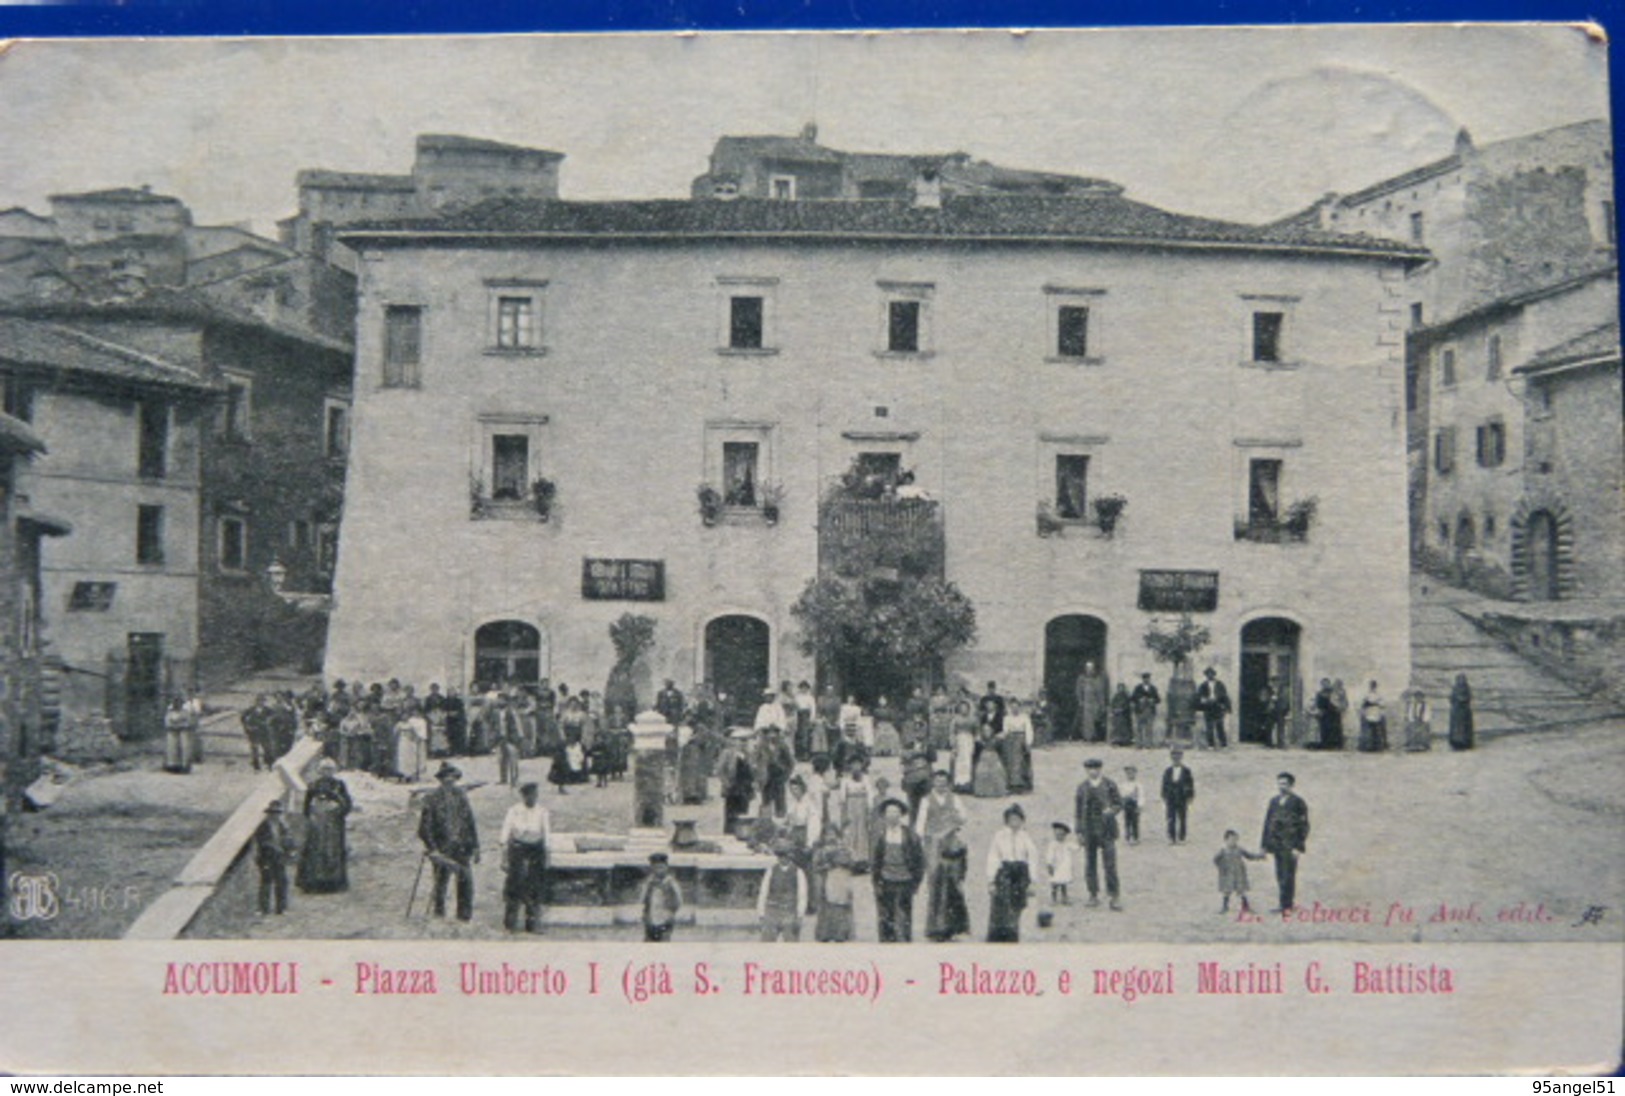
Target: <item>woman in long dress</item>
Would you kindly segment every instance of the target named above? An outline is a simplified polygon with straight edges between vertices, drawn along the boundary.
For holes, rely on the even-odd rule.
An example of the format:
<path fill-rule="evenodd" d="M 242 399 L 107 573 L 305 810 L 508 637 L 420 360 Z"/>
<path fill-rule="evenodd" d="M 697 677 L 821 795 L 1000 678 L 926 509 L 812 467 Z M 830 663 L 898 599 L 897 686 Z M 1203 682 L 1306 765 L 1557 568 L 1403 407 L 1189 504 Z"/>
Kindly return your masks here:
<path fill-rule="evenodd" d="M 1421 690 L 1413 688 L 1405 691 L 1402 695 L 1405 710 L 1404 721 L 1404 749 L 1408 752 L 1424 752 L 1431 749 L 1432 732 L 1430 720 L 1430 706 Z"/>
<path fill-rule="evenodd" d="M 406 702 L 403 717 L 396 727 L 397 746 L 395 767 L 398 777 L 405 782 L 417 782 L 422 780 L 428 749 L 429 727 L 428 722 L 419 709 L 416 700 Z"/>
<path fill-rule="evenodd" d="M 1111 697 L 1109 708 L 1110 734 L 1110 744 L 1114 746 L 1132 746 L 1134 741 L 1132 721 L 1132 701 L 1125 684 L 1120 682 Z"/>
<path fill-rule="evenodd" d="M 984 743 L 975 763 L 975 772 L 973 784 L 973 795 L 977 798 L 1000 798 L 1010 794 L 1008 775 L 998 745 L 1001 735 Z"/>
<path fill-rule="evenodd" d="M 986 863 L 986 871 L 992 896 L 990 907 L 987 942 L 1018 942 L 1021 916 L 1026 907 L 1029 891 L 1036 877 L 1037 851 L 1029 835 L 1024 832 L 1025 813 L 1019 804 L 1012 804 L 1003 813 L 1005 828 L 997 832 L 990 843 Z"/>
<path fill-rule="evenodd" d="M 1453 751 L 1473 749 L 1475 734 L 1471 687 L 1464 672 L 1457 675 L 1451 692 L 1448 740 Z"/>
<path fill-rule="evenodd" d="M 1034 731 L 1031 718 L 1022 702 L 1011 698 L 1004 724 L 1004 731 L 999 744 L 999 751 L 1005 767 L 1010 794 L 1024 794 L 1032 791 L 1033 787 L 1031 752 Z"/>
<path fill-rule="evenodd" d="M 970 933 L 971 927 L 964 889 L 967 867 L 968 850 L 956 827 L 938 842 L 928 882 L 929 903 L 925 936 L 934 942 L 946 942 L 959 935 Z"/>
<path fill-rule="evenodd" d="M 854 759 L 840 787 L 839 800 L 841 812 L 841 828 L 845 844 L 851 855 L 853 871 L 860 873 L 867 871 L 870 854 L 872 818 L 876 800 L 863 761 Z"/>
<path fill-rule="evenodd" d="M 1385 704 L 1380 694 L 1377 682 L 1373 680 L 1369 684 L 1368 692 L 1360 703 L 1360 725 L 1359 746 L 1360 752 L 1387 752 L 1387 730 Z"/>
<path fill-rule="evenodd" d="M 974 791 L 977 721 L 968 702 L 960 701 L 955 707 L 952 723 L 954 753 L 952 771 L 952 781 L 954 790 L 962 794 L 970 794 Z"/>
<path fill-rule="evenodd" d="M 191 715 L 186 709 L 184 699 L 178 695 L 171 699 L 163 720 L 165 732 L 165 771 L 178 774 L 191 773 L 192 758 L 189 734 Z"/>
<path fill-rule="evenodd" d="M 317 778 L 308 786 L 303 807 L 306 829 L 295 881 L 301 891 L 309 893 L 330 893 L 347 889 L 347 850 L 346 833 L 347 817 L 354 806 L 346 785 L 336 775 L 337 765 L 329 759 L 323 759 L 319 764 Z"/>

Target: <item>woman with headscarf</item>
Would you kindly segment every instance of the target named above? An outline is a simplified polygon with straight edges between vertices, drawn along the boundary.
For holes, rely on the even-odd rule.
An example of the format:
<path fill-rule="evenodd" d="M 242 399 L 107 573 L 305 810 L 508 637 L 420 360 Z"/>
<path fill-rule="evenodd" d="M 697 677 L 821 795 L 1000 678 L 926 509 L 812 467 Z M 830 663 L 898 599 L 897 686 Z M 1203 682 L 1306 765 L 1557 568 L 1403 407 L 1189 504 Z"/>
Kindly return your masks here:
<path fill-rule="evenodd" d="M 1342 716 L 1336 705 L 1335 694 L 1331 680 L 1324 677 L 1313 700 L 1313 705 L 1318 727 L 1318 740 L 1315 747 L 1320 750 L 1342 750 Z"/>
<path fill-rule="evenodd" d="M 1384 701 L 1380 694 L 1377 681 L 1373 680 L 1369 682 L 1368 692 L 1362 699 L 1360 706 L 1360 723 L 1359 748 L 1361 752 L 1376 753 L 1387 752 L 1387 727 Z"/>
<path fill-rule="evenodd" d="M 1114 746 L 1132 746 L 1134 742 L 1132 715 L 1132 699 L 1124 683 L 1119 682 L 1109 701 L 1110 744 Z"/>
<path fill-rule="evenodd" d="M 1020 804 L 1012 804 L 1003 813 L 1004 828 L 995 833 L 988 849 L 986 868 L 992 899 L 990 906 L 987 943 L 1018 942 L 1020 922 L 1036 872 L 1039 859 L 1035 845 L 1025 830 L 1025 814 Z"/>
<path fill-rule="evenodd" d="M 1421 690 L 1413 687 L 1402 693 L 1401 699 L 1404 706 L 1404 748 L 1406 752 L 1425 752 L 1431 750 L 1432 730 L 1430 720 L 1430 706 Z"/>
<path fill-rule="evenodd" d="M 1472 749 L 1474 745 L 1475 732 L 1471 690 L 1466 675 L 1459 672 L 1451 691 L 1448 739 L 1451 748 L 1458 751 Z"/>
<path fill-rule="evenodd" d="M 295 882 L 300 891 L 308 893 L 332 893 L 347 889 L 347 848 L 346 833 L 347 817 L 354 806 L 346 785 L 337 776 L 337 764 L 325 758 L 318 764 L 318 775 L 307 788 L 303 810 L 306 826 Z"/>

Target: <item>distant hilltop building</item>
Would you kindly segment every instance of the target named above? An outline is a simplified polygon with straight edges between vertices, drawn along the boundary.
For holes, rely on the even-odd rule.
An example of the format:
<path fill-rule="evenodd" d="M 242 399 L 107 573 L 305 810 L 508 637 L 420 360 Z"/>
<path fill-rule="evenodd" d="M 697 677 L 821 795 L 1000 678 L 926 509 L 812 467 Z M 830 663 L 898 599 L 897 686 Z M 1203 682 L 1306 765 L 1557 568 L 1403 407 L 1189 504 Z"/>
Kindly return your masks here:
<path fill-rule="evenodd" d="M 492 199 L 557 199 L 558 175 L 563 153 L 464 136 L 427 134 L 417 137 L 415 158 L 410 174 L 379 174 L 309 169 L 298 173 L 299 213 L 277 223 L 284 243 L 301 251 L 347 265 L 348 259 L 342 252 L 335 258 L 332 247 L 334 230 L 354 223 L 419 218 L 460 210 Z"/>
<path fill-rule="evenodd" d="M 832 149 L 817 142 L 817 127 L 810 123 L 796 136 L 722 136 L 712 150 L 709 170 L 694 180 L 690 192 L 695 199 L 740 197 L 787 200 L 902 199 L 931 201 L 945 196 L 999 196 L 1054 197 L 1121 194 L 1123 188 L 1115 183 L 1086 177 L 1008 168 L 974 159 L 964 152 L 933 154 L 860 153 Z"/>

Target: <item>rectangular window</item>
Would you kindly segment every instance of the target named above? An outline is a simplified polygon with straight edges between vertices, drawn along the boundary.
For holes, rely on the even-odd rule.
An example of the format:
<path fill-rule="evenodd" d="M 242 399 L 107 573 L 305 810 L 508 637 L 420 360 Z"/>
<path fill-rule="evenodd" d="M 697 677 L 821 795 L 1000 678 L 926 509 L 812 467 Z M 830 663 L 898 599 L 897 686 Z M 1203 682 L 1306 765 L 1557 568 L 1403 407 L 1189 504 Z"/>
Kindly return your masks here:
<path fill-rule="evenodd" d="M 765 344 L 765 317 L 764 298 L 760 296 L 731 296 L 729 302 L 729 348 L 734 349 L 762 349 Z"/>
<path fill-rule="evenodd" d="M 136 561 L 141 564 L 162 564 L 164 560 L 164 508 L 159 505 L 139 505 L 136 537 Z"/>
<path fill-rule="evenodd" d="M 759 504 L 760 444 L 756 442 L 724 442 L 722 449 L 723 457 L 723 489 L 724 505 L 736 507 L 754 507 Z"/>
<path fill-rule="evenodd" d="M 1410 326 L 1413 328 L 1419 328 L 1424 326 L 1424 306 L 1423 302 L 1413 302 L 1410 306 Z"/>
<path fill-rule="evenodd" d="M 1434 449 L 1434 468 L 1440 475 L 1448 475 L 1453 471 L 1455 456 L 1455 427 L 1444 427 L 1435 432 Z"/>
<path fill-rule="evenodd" d="M 1249 465 L 1248 520 L 1253 527 L 1270 527 L 1278 522 L 1280 510 L 1280 482 L 1283 461 L 1276 459 L 1251 459 Z"/>
<path fill-rule="evenodd" d="M 22 379 L 12 374 L 0 375 L 0 388 L 3 388 L 3 408 L 4 412 L 26 422 L 32 422 L 32 391 Z"/>
<path fill-rule="evenodd" d="M 500 349 L 516 349 L 531 348 L 535 346 L 534 300 L 528 296 L 499 296 L 497 300 L 496 346 Z"/>
<path fill-rule="evenodd" d="M 1084 520 L 1087 515 L 1087 477 L 1089 457 L 1085 455 L 1061 454 L 1055 457 L 1055 512 L 1058 517 L 1065 520 Z"/>
<path fill-rule="evenodd" d="M 1504 422 L 1492 421 L 1481 425 L 1477 429 L 1477 460 L 1481 467 L 1497 467 L 1504 463 L 1506 444 Z"/>
<path fill-rule="evenodd" d="M 1449 545 L 1450 541 L 1450 527 L 1448 521 L 1442 519 L 1437 522 L 1437 530 L 1439 541 L 1444 545 Z"/>
<path fill-rule="evenodd" d="M 1483 521 L 1483 532 L 1486 539 L 1493 537 L 1497 531 L 1497 521 L 1496 516 L 1492 513 L 1486 512 Z"/>
<path fill-rule="evenodd" d="M 920 330 L 921 302 L 916 300 L 893 300 L 888 303 L 888 331 L 887 350 L 896 353 L 917 353 L 920 348 Z"/>
<path fill-rule="evenodd" d="M 219 521 L 219 537 L 218 556 L 220 569 L 227 571 L 241 572 L 247 570 L 247 535 L 246 522 L 240 517 L 221 517 Z"/>
<path fill-rule="evenodd" d="M 169 409 L 167 404 L 155 400 L 138 404 L 138 474 L 143 478 L 158 479 L 166 476 L 169 427 Z"/>
<path fill-rule="evenodd" d="M 228 376 L 225 380 L 226 392 L 221 411 L 220 429 L 223 436 L 230 439 L 246 440 L 250 437 L 251 385 L 248 380 Z"/>
<path fill-rule="evenodd" d="M 1440 351 L 1440 382 L 1442 386 L 1453 386 L 1456 382 L 1456 357 L 1454 349 L 1446 348 Z"/>
<path fill-rule="evenodd" d="M 323 524 L 318 527 L 316 544 L 317 552 L 317 570 L 325 575 L 330 575 L 336 566 L 338 543 L 338 526 L 333 524 Z"/>
<path fill-rule="evenodd" d="M 527 498 L 530 490 L 529 463 L 530 438 L 525 434 L 497 434 L 492 436 L 492 498 L 496 500 L 517 501 Z"/>
<path fill-rule="evenodd" d="M 1418 409 L 1419 386 L 1419 370 L 1414 359 L 1407 362 L 1405 373 L 1405 404 L 1407 412 L 1414 412 Z"/>
<path fill-rule="evenodd" d="M 384 366 L 383 383 L 385 387 L 417 387 L 420 383 L 420 376 L 423 309 L 419 306 L 391 305 L 385 308 Z"/>
<path fill-rule="evenodd" d="M 1088 356 L 1088 340 L 1089 308 L 1081 305 L 1060 305 L 1057 310 L 1057 356 L 1065 358 L 1084 358 Z"/>
<path fill-rule="evenodd" d="M 312 545 L 312 527 L 310 521 L 303 519 L 295 519 L 289 523 L 288 534 L 288 547 L 295 552 L 308 552 Z"/>
<path fill-rule="evenodd" d="M 1419 211 L 1409 214 L 1410 239 L 1412 243 L 1419 244 L 1424 243 L 1425 237 L 1424 214 Z"/>
<path fill-rule="evenodd" d="M 770 180 L 770 197 L 776 200 L 794 200 L 796 196 L 796 180 L 794 176 L 786 175 L 773 175 Z"/>
<path fill-rule="evenodd" d="M 1502 341 L 1500 335 L 1491 335 L 1487 342 L 1487 361 L 1486 378 L 1493 381 L 1501 378 L 1503 365 L 1502 354 Z"/>
<path fill-rule="evenodd" d="M 349 439 L 349 407 L 341 402 L 329 401 L 325 407 L 324 442 L 324 453 L 329 460 L 343 460 L 347 454 Z"/>
<path fill-rule="evenodd" d="M 1285 313 L 1277 311 L 1258 311 L 1253 313 L 1252 324 L 1252 360 L 1256 362 L 1280 362 Z"/>

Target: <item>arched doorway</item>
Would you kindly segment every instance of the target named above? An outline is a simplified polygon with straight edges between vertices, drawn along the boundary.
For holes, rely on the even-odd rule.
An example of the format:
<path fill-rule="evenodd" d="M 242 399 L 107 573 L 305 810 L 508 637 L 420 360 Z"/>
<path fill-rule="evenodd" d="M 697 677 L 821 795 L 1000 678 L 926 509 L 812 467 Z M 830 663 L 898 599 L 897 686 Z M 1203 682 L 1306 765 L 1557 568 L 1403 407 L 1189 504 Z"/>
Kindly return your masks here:
<path fill-rule="evenodd" d="M 1056 739 L 1074 739 L 1078 737 L 1077 681 L 1086 663 L 1092 663 L 1103 675 L 1106 667 L 1107 624 L 1098 617 L 1080 614 L 1068 614 L 1053 618 L 1046 624 L 1043 663 L 1043 682 L 1050 705 L 1052 733 Z"/>
<path fill-rule="evenodd" d="M 1549 510 L 1539 510 L 1530 514 L 1525 523 L 1524 544 L 1527 561 L 1526 580 L 1529 597 L 1534 600 L 1557 600 L 1559 596 L 1558 565 L 1558 522 Z"/>
<path fill-rule="evenodd" d="M 1291 692 L 1288 711 L 1297 712 L 1302 708 L 1302 690 L 1299 669 L 1299 647 L 1301 628 L 1297 623 L 1282 617 L 1262 617 L 1246 623 L 1241 632 L 1239 719 L 1238 738 L 1242 742 L 1268 743 L 1271 716 L 1267 705 L 1266 689 L 1278 690 L 1283 684 Z"/>
<path fill-rule="evenodd" d="M 474 680 L 484 683 L 534 685 L 540 681 L 542 659 L 541 634 L 538 628 L 523 621 L 501 620 L 485 624 L 476 631 L 474 643 L 475 649 Z"/>
<path fill-rule="evenodd" d="M 732 723 L 750 723 L 764 692 L 770 685 L 770 630 L 767 623 L 758 618 L 744 615 L 725 615 L 713 619 L 706 625 L 704 637 L 704 675 L 718 694 L 728 696 L 723 716 Z"/>

